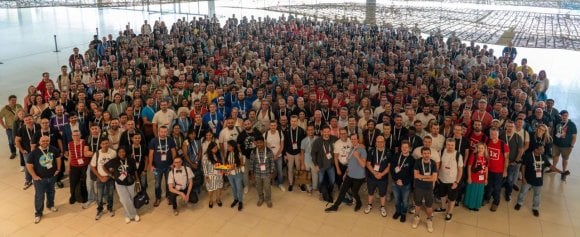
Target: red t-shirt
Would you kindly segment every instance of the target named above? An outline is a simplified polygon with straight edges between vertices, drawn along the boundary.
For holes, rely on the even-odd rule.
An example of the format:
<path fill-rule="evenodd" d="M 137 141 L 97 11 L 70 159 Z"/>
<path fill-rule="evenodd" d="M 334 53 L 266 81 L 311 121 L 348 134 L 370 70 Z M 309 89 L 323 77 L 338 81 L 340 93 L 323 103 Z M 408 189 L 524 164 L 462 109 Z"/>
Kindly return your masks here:
<path fill-rule="evenodd" d="M 489 172 L 498 173 L 503 173 L 505 165 L 505 158 L 504 154 L 509 152 L 509 147 L 505 143 L 500 140 L 497 140 L 499 141 L 494 143 L 494 142 L 490 140 L 487 145 L 488 145 L 489 159 Z M 502 154 L 501 146 L 504 146 L 503 152 Z"/>
<path fill-rule="evenodd" d="M 472 151 L 476 151 L 477 145 L 477 144 L 481 142 L 485 142 L 487 141 L 487 137 L 486 136 L 483 132 L 478 135 L 472 133 L 469 139 L 470 139 L 470 150 Z"/>
<path fill-rule="evenodd" d="M 484 184 L 487 179 L 485 175 L 486 169 L 488 169 L 486 160 L 485 156 L 477 156 L 477 160 L 474 154 L 471 154 L 469 159 L 468 161 L 468 165 L 470 165 L 472 170 L 471 177 L 472 183 Z M 473 172 L 473 168 L 480 165 L 481 165 L 482 169 L 478 172 Z"/>

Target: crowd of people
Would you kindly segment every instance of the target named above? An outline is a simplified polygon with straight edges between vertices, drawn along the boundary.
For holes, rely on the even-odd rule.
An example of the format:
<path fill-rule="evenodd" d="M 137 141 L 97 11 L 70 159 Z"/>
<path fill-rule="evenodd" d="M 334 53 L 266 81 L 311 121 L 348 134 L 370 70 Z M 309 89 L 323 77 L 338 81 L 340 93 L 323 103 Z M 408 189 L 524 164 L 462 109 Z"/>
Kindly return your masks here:
<path fill-rule="evenodd" d="M 416 29 L 287 17 L 248 19 L 230 18 L 222 25 L 215 16 L 190 20 L 179 19 L 169 27 L 162 21 L 144 22 L 138 35 L 129 25 L 115 37 L 111 34 L 100 39 L 96 34 L 83 55 L 76 47 L 57 77 L 45 71 L 39 84 L 30 86 L 21 106 L 14 95 L 0 112 L 0 125 L 6 128 L 12 160 L 19 156 L 25 190 L 33 185 L 35 192 L 35 224 L 42 219 L 45 198 L 47 210 L 58 211 L 54 202 L 55 186 L 64 192 L 63 176 L 68 173 L 71 205 L 80 202 L 85 209 L 96 203 L 98 221 L 104 214 L 115 215 L 113 195 L 117 191 L 127 223 L 141 220 L 133 202 L 137 190 L 146 189 L 149 181 L 154 183 L 153 206 L 158 207 L 164 196 L 177 216 L 179 202 L 196 202 L 203 189 L 208 193 L 208 208 L 222 207 L 222 190 L 229 185 L 232 189 L 231 208 L 244 209 L 244 195 L 253 190 L 258 194 L 257 206 L 273 207 L 272 185 L 282 191 L 310 193 L 331 204 L 325 212 L 336 212 L 343 202 L 369 215 L 376 204 L 383 218 L 387 216 L 387 202 L 394 202 L 392 217 L 404 223 L 410 213 L 414 229 L 420 224 L 422 211 L 427 230 L 433 232 L 433 213 L 442 213 L 446 221 L 451 221 L 455 207 L 462 205 L 475 213 L 487 204 L 493 213 L 498 209 L 502 195 L 507 202 L 519 191 L 514 207 L 517 211 L 522 207 L 528 190 L 533 189 L 533 215 L 539 216 L 542 180 L 546 173 L 558 172 L 563 182 L 569 174 L 568 159 L 576 141 L 576 127 L 566 110 L 557 111 L 554 100 L 546 97 L 549 83 L 545 70 L 534 71 L 525 58 L 516 63 L 517 51 L 508 45 L 499 56 L 485 45 L 463 44 L 455 35 L 445 39 L 436 31 L 424 39 Z M 359 194 L 363 185 L 367 186 L 364 201 Z"/>

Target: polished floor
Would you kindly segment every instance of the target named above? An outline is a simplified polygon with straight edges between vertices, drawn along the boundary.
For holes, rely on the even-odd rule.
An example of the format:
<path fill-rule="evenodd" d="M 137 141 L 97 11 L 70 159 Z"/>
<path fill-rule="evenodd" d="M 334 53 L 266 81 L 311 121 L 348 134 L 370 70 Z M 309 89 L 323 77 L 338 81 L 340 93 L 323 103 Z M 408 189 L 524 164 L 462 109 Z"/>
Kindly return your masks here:
<path fill-rule="evenodd" d="M 98 221 L 94 221 L 95 207 L 83 211 L 79 204 L 68 205 L 68 182 L 65 189 L 57 189 L 56 204 L 59 209 L 56 213 L 46 213 L 40 224 L 33 224 L 33 189 L 22 191 L 23 173 L 19 172 L 17 160 L 9 160 L 4 132 L 0 132 L 0 236 L 230 236 L 420 236 L 580 236 L 580 188 L 578 150 L 573 152 L 570 168 L 573 173 L 564 184 L 554 175 L 547 175 L 542 195 L 541 215 L 537 219 L 530 211 L 531 199 L 529 195 L 521 211 L 513 211 L 513 203 L 502 202 L 496 214 L 484 208 L 478 213 L 469 212 L 462 208 L 455 210 L 453 221 L 446 223 L 441 215 L 435 215 L 434 233 L 428 234 L 424 225 L 412 230 L 410 221 L 404 224 L 392 220 L 393 203 L 387 206 L 389 217 L 381 217 L 376 207 L 371 214 L 365 215 L 362 211 L 355 213 L 350 206 L 341 206 L 339 212 L 330 214 L 324 213 L 325 203 L 318 200 L 318 196 L 299 192 L 283 192 L 273 188 L 273 208 L 256 207 L 256 191 L 252 187 L 245 197 L 245 209 L 241 212 L 228 208 L 232 199 L 230 190 L 226 190 L 223 195 L 224 207 L 207 208 L 207 194 L 202 194 L 200 203 L 186 208 L 182 208 L 179 216 L 173 216 L 170 208 L 165 202 L 158 208 L 147 206 L 140 210 L 142 222 L 125 224 L 120 204 L 115 202 L 116 216 L 112 218 L 107 216 Z M 138 11 L 113 9 L 71 8 L 59 7 L 55 8 L 16 9 L 0 9 L 0 72 L 0 97 L 4 98 L 11 94 L 23 96 L 28 85 L 37 83 L 42 72 L 49 71 L 54 79 L 60 66 L 66 63 L 72 47 L 77 46 L 83 50 L 98 26 L 100 34 L 117 32 L 128 22 L 138 27 L 143 19 L 161 19 L 170 22 L 183 15 L 149 13 Z M 577 63 L 580 53 L 571 51 L 520 48 L 518 58 L 526 57 L 536 72 L 544 68 L 552 82 L 548 95 L 556 100 L 556 108 L 569 110 L 574 121 L 580 121 L 580 99 Z M 227 8 L 217 3 L 216 12 L 222 19 L 233 14 L 245 16 L 262 13 L 248 10 Z M 54 53 L 53 35 L 57 35 L 60 53 Z M 502 51 L 500 46 L 491 46 L 498 52 Z M 208 8 L 203 7 L 202 14 L 207 14 Z M 280 13 L 268 13 L 273 16 Z"/>

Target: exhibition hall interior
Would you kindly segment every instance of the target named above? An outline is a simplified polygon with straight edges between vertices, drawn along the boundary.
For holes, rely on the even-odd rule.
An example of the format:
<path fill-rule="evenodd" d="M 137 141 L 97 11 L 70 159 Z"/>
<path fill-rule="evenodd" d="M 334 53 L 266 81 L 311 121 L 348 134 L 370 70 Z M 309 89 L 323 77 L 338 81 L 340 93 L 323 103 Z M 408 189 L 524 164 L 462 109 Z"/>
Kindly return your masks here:
<path fill-rule="evenodd" d="M 580 165 L 575 122 L 580 121 L 580 3 L 576 0 L 223 0 L 195 1 L 159 0 L 0 0 L 0 177 L 0 236 L 475 236 L 580 236 Z M 149 202 L 136 208 L 146 192 Z"/>

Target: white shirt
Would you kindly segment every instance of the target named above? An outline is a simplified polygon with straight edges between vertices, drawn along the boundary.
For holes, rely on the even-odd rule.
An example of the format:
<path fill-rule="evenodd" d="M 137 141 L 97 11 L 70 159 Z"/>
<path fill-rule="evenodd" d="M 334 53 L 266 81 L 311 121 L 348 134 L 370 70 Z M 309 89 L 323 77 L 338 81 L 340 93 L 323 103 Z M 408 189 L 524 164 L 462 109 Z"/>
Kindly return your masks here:
<path fill-rule="evenodd" d="M 175 185 L 174 188 L 178 190 L 183 190 L 187 187 L 188 179 L 194 178 L 194 174 L 190 168 L 185 166 L 181 166 L 180 168 L 173 169 L 173 170 L 169 172 L 168 179 L 168 183 L 170 186 Z"/>
<path fill-rule="evenodd" d="M 171 109 L 167 109 L 166 113 L 161 110 L 155 113 L 154 117 L 153 118 L 152 123 L 157 124 L 158 127 L 165 126 L 169 126 L 172 122 L 173 120 L 177 118 L 177 117 L 176 113 L 172 110 Z"/>
<path fill-rule="evenodd" d="M 428 135 L 430 135 L 432 139 L 432 143 L 431 147 L 438 151 L 439 152 L 443 149 L 445 142 L 445 137 L 439 133 L 436 137 L 431 134 Z"/>
<path fill-rule="evenodd" d="M 416 115 L 415 114 L 415 119 L 418 120 L 420 120 L 425 127 L 429 122 L 432 119 L 436 119 L 436 117 L 432 114 L 430 113 L 426 115 L 424 113 L 420 113 Z"/>
<path fill-rule="evenodd" d="M 267 135 L 266 144 L 272 151 L 272 152 L 275 156 L 281 148 L 281 142 L 282 144 L 284 140 L 284 136 L 283 135 L 281 136 L 280 132 L 277 130 L 273 133 L 269 130 L 264 133 L 264 138 L 266 138 L 266 133 L 268 133 Z"/>
<path fill-rule="evenodd" d="M 441 163 L 440 168 L 438 174 L 438 178 L 441 182 L 446 183 L 452 183 L 456 181 L 458 173 L 458 168 L 463 168 L 463 159 L 460 154 L 459 157 L 456 161 L 456 155 L 457 151 L 448 152 L 444 151 L 443 155 L 441 158 Z"/>
<path fill-rule="evenodd" d="M 238 130 L 239 129 L 235 127 L 231 129 L 227 128 L 221 130 L 219 137 L 219 143 L 226 143 L 230 140 L 232 140 L 236 141 L 239 134 Z"/>
<path fill-rule="evenodd" d="M 348 139 L 345 141 L 343 141 L 339 139 L 334 144 L 334 153 L 338 155 L 339 162 L 344 165 L 346 165 L 348 161 L 348 157 L 350 152 L 353 148 L 350 139 Z"/>
<path fill-rule="evenodd" d="M 92 158 L 90 163 L 91 167 L 96 167 L 99 174 L 99 175 L 104 176 L 110 176 L 105 172 L 104 167 L 105 163 L 106 163 L 116 157 L 116 151 L 112 149 L 109 148 L 107 152 L 106 153 L 101 150 L 98 151 L 99 155 L 98 160 L 98 165 L 96 159 L 97 153 L 94 154 Z"/>

